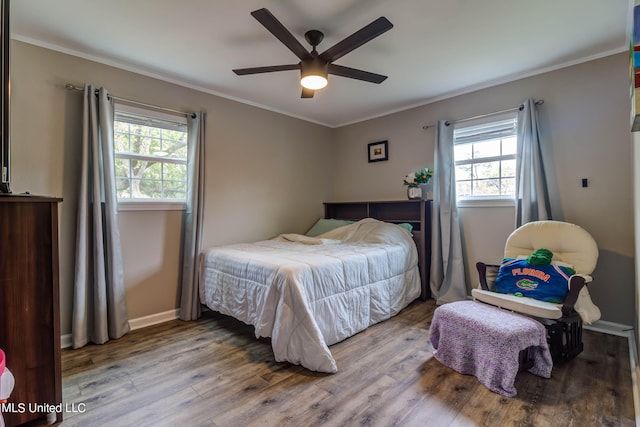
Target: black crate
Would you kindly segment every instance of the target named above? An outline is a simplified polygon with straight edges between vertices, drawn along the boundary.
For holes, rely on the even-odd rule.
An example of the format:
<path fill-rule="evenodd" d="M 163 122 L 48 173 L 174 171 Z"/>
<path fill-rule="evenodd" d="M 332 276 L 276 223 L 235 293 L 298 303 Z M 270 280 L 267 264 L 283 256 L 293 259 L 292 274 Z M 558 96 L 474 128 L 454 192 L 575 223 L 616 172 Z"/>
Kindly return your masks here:
<path fill-rule="evenodd" d="M 578 314 L 575 314 L 555 320 L 541 320 L 547 331 L 547 339 L 551 355 L 554 363 L 559 363 L 571 360 L 583 351 L 582 332 L 582 322 Z"/>

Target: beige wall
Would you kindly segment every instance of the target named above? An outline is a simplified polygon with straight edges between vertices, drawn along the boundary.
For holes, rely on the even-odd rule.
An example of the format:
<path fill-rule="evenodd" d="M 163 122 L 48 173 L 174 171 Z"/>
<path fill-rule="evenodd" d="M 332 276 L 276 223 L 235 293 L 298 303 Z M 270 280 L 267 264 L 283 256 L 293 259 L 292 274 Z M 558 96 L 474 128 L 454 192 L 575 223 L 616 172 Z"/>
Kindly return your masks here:
<path fill-rule="evenodd" d="M 638 313 L 639 304 L 640 270 L 640 179 L 640 132 L 632 132 L 632 139 L 633 176 L 634 224 L 635 228 L 634 232 L 635 242 L 635 281 L 636 285 L 634 299 L 634 305 L 636 309 L 633 325 L 635 329 L 634 335 L 636 348 L 636 355 L 640 354 L 640 319 Z M 639 378 L 640 372 L 640 365 L 636 363 L 635 370 L 635 378 Z"/>
<path fill-rule="evenodd" d="M 634 325 L 634 249 L 632 195 L 631 152 L 628 54 L 624 53 L 482 90 L 379 118 L 337 129 L 335 178 L 333 185 L 333 195 L 336 200 L 363 199 L 395 199 L 405 197 L 402 179 L 406 173 L 419 167 L 433 167 L 434 128 L 423 130 L 422 126 L 443 119 L 465 118 L 516 107 L 526 98 L 544 99 L 545 103 L 540 109 L 539 117 L 543 127 L 544 155 L 549 175 L 554 218 L 579 224 L 593 235 L 600 247 L 600 257 L 591 291 L 593 298 L 602 310 L 604 320 Z M 468 274 L 475 286 L 475 272 L 470 269 L 478 260 L 491 261 L 500 259 L 505 238 L 514 229 L 513 208 L 465 208 L 461 210 Z M 389 139 L 389 161 L 369 164 L 366 160 L 366 147 L 368 142 Z M 589 178 L 589 188 L 580 188 L 581 178 Z"/>
<path fill-rule="evenodd" d="M 629 132 L 628 55 L 621 54 L 445 100 L 391 115 L 336 129 L 331 129 L 86 60 L 15 41 L 12 45 L 12 190 L 65 197 L 61 207 L 61 317 L 63 334 L 70 333 L 76 196 L 80 142 L 81 93 L 65 91 L 64 83 L 103 85 L 118 96 L 175 109 L 207 111 L 206 184 L 204 246 L 268 238 L 283 232 L 304 232 L 322 213 L 323 200 L 366 200 L 405 199 L 404 174 L 416 168 L 433 165 L 433 128 L 425 130 L 421 127 L 442 118 L 451 119 L 468 117 L 514 107 L 530 96 L 545 101 L 539 112 L 543 125 L 555 218 L 580 224 L 593 234 L 600 247 L 601 255 L 591 292 L 606 320 L 634 325 L 634 250 L 631 178 L 631 138 Z M 175 309 L 178 303 L 177 288 L 181 213 L 176 211 L 148 212 L 120 212 L 128 306 L 131 319 Z M 513 230 L 513 208 L 461 208 L 468 262 L 499 260 L 506 236 Z M 389 140 L 389 161 L 367 163 L 367 143 Z M 591 186 L 580 188 L 580 178 L 589 178 Z M 472 283 L 476 275 L 467 269 Z"/>
<path fill-rule="evenodd" d="M 183 111 L 202 110 L 207 112 L 206 133 L 205 246 L 269 238 L 283 232 L 304 232 L 323 212 L 322 202 L 329 198 L 334 130 L 321 126 L 86 60 L 19 42 L 12 41 L 12 191 L 62 196 L 60 228 L 61 329 L 63 334 L 70 333 L 74 263 L 75 206 L 78 184 L 82 93 L 64 90 L 65 82 L 81 85 L 86 82 L 105 87 L 116 96 Z M 178 304 L 177 282 L 179 271 L 181 212 L 126 211 L 119 216 L 122 237 L 129 317 L 136 318 L 175 309 Z"/>

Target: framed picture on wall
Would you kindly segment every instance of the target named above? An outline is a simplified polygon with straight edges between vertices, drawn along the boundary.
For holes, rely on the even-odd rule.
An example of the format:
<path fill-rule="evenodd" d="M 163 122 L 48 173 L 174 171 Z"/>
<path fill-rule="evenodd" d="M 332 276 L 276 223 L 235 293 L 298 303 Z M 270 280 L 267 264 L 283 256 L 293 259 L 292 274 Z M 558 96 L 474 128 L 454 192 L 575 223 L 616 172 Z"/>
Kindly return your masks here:
<path fill-rule="evenodd" d="M 384 140 L 386 141 L 381 141 L 368 144 L 368 162 L 384 161 L 388 160 L 388 141 Z"/>

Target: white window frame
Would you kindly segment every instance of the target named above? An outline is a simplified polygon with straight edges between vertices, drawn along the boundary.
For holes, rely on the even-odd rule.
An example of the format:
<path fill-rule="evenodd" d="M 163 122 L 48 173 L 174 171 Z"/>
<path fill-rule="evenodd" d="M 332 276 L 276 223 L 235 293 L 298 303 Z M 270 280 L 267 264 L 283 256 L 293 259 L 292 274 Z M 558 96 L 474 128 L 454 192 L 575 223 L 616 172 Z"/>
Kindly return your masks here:
<path fill-rule="evenodd" d="M 159 211 L 184 210 L 186 201 L 175 199 L 162 199 L 130 198 L 124 199 L 118 198 L 118 211 Z M 187 122 L 186 116 L 161 112 L 153 109 L 142 108 L 124 103 L 120 102 L 114 102 L 114 108 L 115 112 L 128 113 L 149 118 L 150 122 L 156 120 L 162 122 L 170 122 L 186 126 Z M 117 158 L 151 160 L 156 161 L 160 160 L 164 163 L 168 163 L 187 164 L 188 159 L 180 160 L 165 158 L 159 158 L 152 156 L 148 157 L 134 154 L 114 152 L 114 160 Z"/>
<path fill-rule="evenodd" d="M 504 113 L 466 121 L 454 124 L 454 145 L 487 140 L 496 139 L 499 137 L 517 136 L 517 110 L 512 112 Z M 497 195 L 485 196 L 457 196 L 457 206 L 462 207 L 511 207 L 515 206 L 515 194 L 502 196 Z M 491 157 L 484 157 L 477 160 L 463 160 L 459 161 L 454 159 L 454 168 L 459 165 L 490 162 L 492 161 L 517 159 L 518 153 L 514 154 L 502 155 Z M 464 131 L 470 131 L 480 126 L 485 127 L 486 134 L 481 135 Z M 511 135 L 506 133 L 504 123 L 507 121 L 513 121 L 513 126 Z"/>

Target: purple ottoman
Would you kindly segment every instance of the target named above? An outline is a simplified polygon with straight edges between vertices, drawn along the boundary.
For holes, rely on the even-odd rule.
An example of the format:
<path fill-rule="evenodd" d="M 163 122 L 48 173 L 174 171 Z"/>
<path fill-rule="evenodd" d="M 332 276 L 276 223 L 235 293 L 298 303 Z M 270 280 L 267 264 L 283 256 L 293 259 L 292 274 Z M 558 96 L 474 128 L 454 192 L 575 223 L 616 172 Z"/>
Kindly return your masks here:
<path fill-rule="evenodd" d="M 522 350 L 529 349 L 529 357 L 534 363 L 529 372 L 545 378 L 550 378 L 553 364 L 546 338 L 546 329 L 542 324 L 530 318 L 482 303 L 471 301 L 460 301 L 439 306 L 435 311 L 430 330 L 430 340 L 435 350 L 434 354 L 437 360 L 460 373 L 474 375 L 484 385 L 492 391 L 510 397 L 517 395 L 514 384 L 519 368 L 519 355 Z"/>

